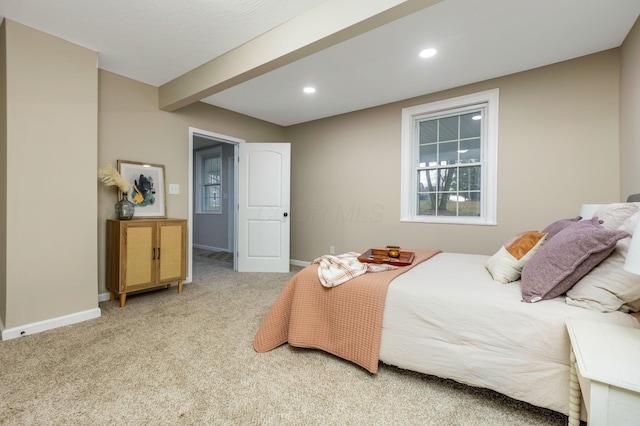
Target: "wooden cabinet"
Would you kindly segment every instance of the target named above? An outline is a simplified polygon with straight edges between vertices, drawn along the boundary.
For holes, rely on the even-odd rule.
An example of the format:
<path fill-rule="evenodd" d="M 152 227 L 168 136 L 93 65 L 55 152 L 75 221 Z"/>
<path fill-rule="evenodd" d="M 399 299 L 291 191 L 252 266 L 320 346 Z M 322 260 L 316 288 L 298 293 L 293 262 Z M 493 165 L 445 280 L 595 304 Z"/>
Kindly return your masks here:
<path fill-rule="evenodd" d="M 170 287 L 173 282 L 178 282 L 178 293 L 182 293 L 182 283 L 186 276 L 186 220 L 180 219 L 134 219 L 129 221 L 107 220 L 106 239 L 107 243 L 106 254 L 106 286 L 110 291 L 110 299 L 114 300 L 116 295 L 119 295 L 121 308 L 125 305 L 127 293 L 162 286 Z"/>

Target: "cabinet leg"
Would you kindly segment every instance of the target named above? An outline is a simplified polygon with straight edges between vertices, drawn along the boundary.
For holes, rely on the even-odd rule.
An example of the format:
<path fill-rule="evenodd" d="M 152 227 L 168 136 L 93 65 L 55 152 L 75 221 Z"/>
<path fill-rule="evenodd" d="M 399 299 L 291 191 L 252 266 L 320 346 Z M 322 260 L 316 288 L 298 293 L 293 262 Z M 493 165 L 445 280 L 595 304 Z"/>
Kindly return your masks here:
<path fill-rule="evenodd" d="M 580 426 L 580 419 L 582 399 L 582 394 L 578 379 L 576 361 L 575 355 L 572 348 L 570 354 L 570 384 L 569 407 L 569 411 L 568 426 Z"/>
<path fill-rule="evenodd" d="M 115 299 L 115 293 L 114 291 L 110 291 L 110 301 L 114 301 Z"/>
<path fill-rule="evenodd" d="M 183 282 L 181 281 L 179 281 L 178 284 L 178 294 L 182 293 L 183 286 Z"/>
<path fill-rule="evenodd" d="M 124 307 L 126 302 L 126 293 L 122 293 L 121 295 L 120 293 L 120 307 Z"/>

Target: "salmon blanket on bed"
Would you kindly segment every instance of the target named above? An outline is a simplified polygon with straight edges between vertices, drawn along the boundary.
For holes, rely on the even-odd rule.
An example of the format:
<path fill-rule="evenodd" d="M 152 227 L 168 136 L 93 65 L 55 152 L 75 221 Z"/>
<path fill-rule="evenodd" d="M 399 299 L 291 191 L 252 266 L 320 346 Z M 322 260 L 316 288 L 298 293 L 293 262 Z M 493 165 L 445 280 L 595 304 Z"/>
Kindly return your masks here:
<path fill-rule="evenodd" d="M 254 339 L 254 347 L 257 352 L 266 352 L 288 342 L 291 346 L 320 349 L 361 366 L 373 374 L 377 372 L 383 316 L 387 289 L 392 280 L 413 267 L 437 254 L 440 250 L 410 250 L 416 252 L 412 264 L 388 271 L 363 274 L 336 287 L 324 288 L 318 277 L 318 264 L 313 264 L 305 268 L 294 276 L 285 287 L 261 324 Z"/>

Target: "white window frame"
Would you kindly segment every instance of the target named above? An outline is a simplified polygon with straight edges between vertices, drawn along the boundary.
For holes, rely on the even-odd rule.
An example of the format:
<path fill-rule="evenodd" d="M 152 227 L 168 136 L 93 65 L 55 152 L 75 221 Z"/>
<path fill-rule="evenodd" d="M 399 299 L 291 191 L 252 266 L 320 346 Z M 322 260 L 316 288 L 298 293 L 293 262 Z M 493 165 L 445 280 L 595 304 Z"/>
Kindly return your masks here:
<path fill-rule="evenodd" d="M 196 172 L 195 196 L 196 198 L 196 214 L 212 214 L 217 215 L 222 214 L 223 210 L 222 195 L 222 146 L 217 146 L 201 150 L 195 152 Z M 203 180 L 202 176 L 203 170 L 203 160 L 208 157 L 216 155 L 219 157 L 221 170 L 220 183 L 221 192 L 220 207 L 220 211 L 213 211 L 203 210 L 202 206 L 203 204 Z"/>
<path fill-rule="evenodd" d="M 401 222 L 446 223 L 480 225 L 497 225 L 497 181 L 499 89 L 490 90 L 406 108 L 402 109 L 401 158 Z M 417 122 L 426 115 L 437 113 L 442 113 L 478 104 L 486 104 L 486 112 L 483 118 L 484 122 L 481 153 L 481 184 L 482 192 L 481 199 L 480 216 L 451 216 L 417 215 L 417 169 L 419 154 L 419 145 L 417 141 Z"/>

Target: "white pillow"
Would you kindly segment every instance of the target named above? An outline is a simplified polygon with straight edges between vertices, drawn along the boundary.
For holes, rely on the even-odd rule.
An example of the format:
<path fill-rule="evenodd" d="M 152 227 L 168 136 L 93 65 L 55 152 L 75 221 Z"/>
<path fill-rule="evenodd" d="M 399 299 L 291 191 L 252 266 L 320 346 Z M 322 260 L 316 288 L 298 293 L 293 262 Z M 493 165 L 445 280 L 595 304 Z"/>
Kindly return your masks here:
<path fill-rule="evenodd" d="M 618 241 L 612 254 L 586 275 L 566 293 L 566 304 L 603 312 L 611 312 L 619 310 L 625 312 L 640 310 L 640 276 L 627 272 L 623 268 L 632 237 L 628 237 Z M 637 212 L 625 220 L 617 229 L 632 234 L 640 216 L 640 212 Z"/>
<path fill-rule="evenodd" d="M 601 224 L 606 228 L 614 230 L 619 228 L 630 217 L 639 211 L 640 211 L 640 203 L 612 203 L 601 206 L 593 215 L 604 222 Z"/>
<path fill-rule="evenodd" d="M 544 243 L 547 233 L 535 231 L 528 231 L 517 235 L 502 246 L 487 262 L 486 267 L 495 281 L 502 283 L 508 283 L 518 280 L 524 266 L 537 250 Z"/>

